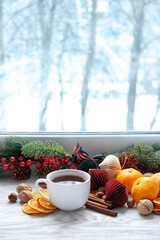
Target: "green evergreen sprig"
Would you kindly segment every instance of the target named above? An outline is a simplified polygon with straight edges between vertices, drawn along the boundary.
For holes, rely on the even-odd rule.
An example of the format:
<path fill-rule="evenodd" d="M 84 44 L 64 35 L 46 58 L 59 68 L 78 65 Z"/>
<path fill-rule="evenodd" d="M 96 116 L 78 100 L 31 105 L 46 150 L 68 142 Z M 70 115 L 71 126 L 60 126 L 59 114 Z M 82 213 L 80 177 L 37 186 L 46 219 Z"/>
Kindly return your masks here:
<path fill-rule="evenodd" d="M 115 154 L 117 155 L 115 156 L 120 156 L 122 152 L 123 153 L 126 152 L 135 154 L 139 159 L 139 163 L 138 165 L 140 169 L 158 169 L 156 170 L 160 171 L 160 145 L 159 143 L 148 145 L 144 145 L 140 143 L 135 143 L 135 144 L 130 146 L 123 151 Z"/>
<path fill-rule="evenodd" d="M 35 156 L 40 156 L 38 157 L 44 156 L 48 157 L 54 155 L 59 155 L 61 156 L 66 154 L 66 152 L 63 147 L 58 144 L 58 143 L 51 141 L 44 141 L 46 142 L 38 141 L 33 141 L 28 143 L 23 146 L 22 147 L 22 155 L 28 158 L 33 158 Z"/>
<path fill-rule="evenodd" d="M 30 142 L 30 140 L 28 139 L 23 138 L 19 137 L 15 137 L 9 136 L 11 137 L 6 137 L 1 149 L 0 150 L 0 157 L 9 157 L 13 155 L 16 157 L 20 156 L 21 154 L 21 152 L 22 146 Z"/>

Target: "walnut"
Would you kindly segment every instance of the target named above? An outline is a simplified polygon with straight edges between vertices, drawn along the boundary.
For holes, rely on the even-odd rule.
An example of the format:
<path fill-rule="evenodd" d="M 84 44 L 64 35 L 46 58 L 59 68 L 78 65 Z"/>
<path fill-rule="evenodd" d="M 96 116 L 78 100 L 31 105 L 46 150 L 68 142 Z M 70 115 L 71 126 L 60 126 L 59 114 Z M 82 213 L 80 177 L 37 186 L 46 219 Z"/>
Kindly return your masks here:
<path fill-rule="evenodd" d="M 12 193 L 8 195 L 8 199 L 12 202 L 16 202 L 17 201 L 17 197 L 16 193 Z"/>
<path fill-rule="evenodd" d="M 31 199 L 33 198 L 32 192 L 31 192 L 27 190 L 23 190 L 19 193 L 19 197 L 22 202 L 26 203 Z"/>
<path fill-rule="evenodd" d="M 143 176 L 146 177 L 150 177 L 154 174 L 150 172 L 146 172 L 148 173 L 144 173 Z"/>
<path fill-rule="evenodd" d="M 151 214 L 151 213 L 153 210 L 153 204 L 150 200 L 146 199 L 142 199 L 144 200 L 140 200 L 138 204 L 138 209 L 140 214 L 143 215 L 147 215 Z"/>
<path fill-rule="evenodd" d="M 32 189 L 30 185 L 25 183 L 21 183 L 17 185 L 16 190 L 18 194 L 23 190 L 26 190 L 32 192 Z"/>

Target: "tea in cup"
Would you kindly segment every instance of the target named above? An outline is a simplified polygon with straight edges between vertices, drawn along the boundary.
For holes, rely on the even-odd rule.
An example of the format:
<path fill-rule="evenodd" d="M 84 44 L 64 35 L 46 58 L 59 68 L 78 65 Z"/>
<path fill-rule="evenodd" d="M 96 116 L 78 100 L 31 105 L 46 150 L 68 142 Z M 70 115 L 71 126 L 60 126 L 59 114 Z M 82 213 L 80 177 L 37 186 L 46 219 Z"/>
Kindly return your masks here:
<path fill-rule="evenodd" d="M 35 187 L 38 192 L 42 197 L 51 202 L 58 208 L 62 210 L 68 211 L 72 211 L 80 208 L 85 205 L 88 199 L 90 191 L 90 175 L 87 173 L 83 171 L 74 169 L 62 169 L 64 170 L 60 170 L 54 171 L 50 173 L 44 178 L 38 179 L 35 184 Z M 39 187 L 39 183 L 40 183 L 42 182 L 46 183 L 49 196 L 49 198 L 44 195 L 40 190 Z"/>

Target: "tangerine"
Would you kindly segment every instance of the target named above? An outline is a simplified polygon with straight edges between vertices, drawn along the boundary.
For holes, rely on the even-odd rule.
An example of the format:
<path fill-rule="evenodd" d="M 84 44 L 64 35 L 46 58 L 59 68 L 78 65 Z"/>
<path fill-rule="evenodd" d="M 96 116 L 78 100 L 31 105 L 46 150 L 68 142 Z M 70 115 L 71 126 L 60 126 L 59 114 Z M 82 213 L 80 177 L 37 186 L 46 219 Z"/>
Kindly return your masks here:
<path fill-rule="evenodd" d="M 159 190 L 159 185 L 156 179 L 149 177 L 139 177 L 134 183 L 132 187 L 131 194 L 135 202 L 138 204 L 138 202 L 142 199 L 148 199 L 152 201 L 158 196 Z"/>
<path fill-rule="evenodd" d="M 154 178 L 158 181 L 159 185 L 159 191 L 158 196 L 160 196 L 160 172 L 154 174 L 150 177 L 153 178 Z"/>
<path fill-rule="evenodd" d="M 123 185 L 124 184 L 127 188 L 128 193 L 131 193 L 131 190 L 134 183 L 137 179 L 143 176 L 143 174 L 139 171 L 133 168 L 126 168 L 128 169 L 124 169 L 120 170 L 116 176 L 116 180 L 120 181 Z"/>

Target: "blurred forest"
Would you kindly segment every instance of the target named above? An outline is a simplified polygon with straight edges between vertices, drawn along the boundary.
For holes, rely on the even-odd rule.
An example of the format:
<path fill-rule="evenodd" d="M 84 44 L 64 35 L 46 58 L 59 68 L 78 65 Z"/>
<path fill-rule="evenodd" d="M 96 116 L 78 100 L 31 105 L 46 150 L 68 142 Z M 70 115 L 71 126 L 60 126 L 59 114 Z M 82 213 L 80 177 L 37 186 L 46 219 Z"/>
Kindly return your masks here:
<path fill-rule="evenodd" d="M 119 131 L 134 130 L 145 131 L 160 130 L 160 32 L 160 0 L 31 0 L 0 0 L 0 110 L 0 131 L 51 131 L 55 132 L 102 131 Z"/>

